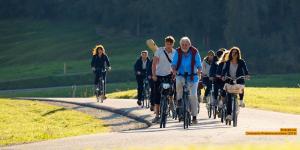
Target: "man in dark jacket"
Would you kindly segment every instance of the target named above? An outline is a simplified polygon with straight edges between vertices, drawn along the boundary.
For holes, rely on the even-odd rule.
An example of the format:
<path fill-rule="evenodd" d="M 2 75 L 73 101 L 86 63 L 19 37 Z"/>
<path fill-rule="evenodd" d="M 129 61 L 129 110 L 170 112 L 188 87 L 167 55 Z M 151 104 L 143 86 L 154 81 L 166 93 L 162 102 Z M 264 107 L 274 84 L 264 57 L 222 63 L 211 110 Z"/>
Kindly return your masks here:
<path fill-rule="evenodd" d="M 147 52 L 146 50 L 141 52 L 141 56 L 136 62 L 134 66 L 135 73 L 136 77 L 136 79 L 138 86 L 137 90 L 138 94 L 138 99 L 137 104 L 140 105 L 141 105 L 142 98 L 143 84 L 143 80 L 148 77 L 147 71 L 147 67 L 150 66 L 150 59 L 148 57 L 148 50 Z"/>

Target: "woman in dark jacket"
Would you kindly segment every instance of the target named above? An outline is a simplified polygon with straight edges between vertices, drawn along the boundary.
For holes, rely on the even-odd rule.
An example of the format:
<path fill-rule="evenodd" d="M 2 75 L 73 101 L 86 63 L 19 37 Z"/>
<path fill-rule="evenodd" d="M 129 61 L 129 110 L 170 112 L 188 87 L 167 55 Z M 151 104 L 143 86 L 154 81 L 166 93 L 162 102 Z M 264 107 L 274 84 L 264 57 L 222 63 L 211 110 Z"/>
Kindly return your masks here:
<path fill-rule="evenodd" d="M 245 62 L 242 58 L 240 49 L 237 47 L 232 47 L 230 50 L 229 56 L 229 60 L 227 61 L 225 65 L 226 65 L 222 73 L 222 75 L 223 77 L 228 76 L 232 78 L 237 78 L 241 76 L 246 76 L 246 78 L 249 78 L 249 75 L 247 67 Z M 228 113 L 226 119 L 232 119 L 231 116 L 231 101 L 229 100 L 227 103 Z M 239 95 L 240 99 L 240 103 L 239 103 L 241 107 L 244 107 L 243 96 L 244 98 L 244 91 L 243 93 Z M 237 79 L 237 84 L 245 84 L 245 80 L 243 79 L 239 79 L 238 81 Z M 228 98 L 230 99 L 230 97 Z"/>
<path fill-rule="evenodd" d="M 99 81 L 99 77 L 102 76 L 103 76 L 104 82 L 104 100 L 106 97 L 105 98 L 106 90 L 106 73 L 107 69 L 110 70 L 111 68 L 109 59 L 105 52 L 103 45 L 97 45 L 93 50 L 93 55 L 92 59 L 91 64 L 92 69 L 95 75 L 95 77 L 94 82 L 96 89 Z"/>
<path fill-rule="evenodd" d="M 138 94 L 138 99 L 137 104 L 140 105 L 141 105 L 142 98 L 143 84 L 144 79 L 148 77 L 147 68 L 149 68 L 150 64 L 150 59 L 148 57 L 148 50 L 147 52 L 146 50 L 141 52 L 141 56 L 136 62 L 134 66 L 135 76 L 136 74 L 136 79 L 138 86 L 137 90 Z"/>

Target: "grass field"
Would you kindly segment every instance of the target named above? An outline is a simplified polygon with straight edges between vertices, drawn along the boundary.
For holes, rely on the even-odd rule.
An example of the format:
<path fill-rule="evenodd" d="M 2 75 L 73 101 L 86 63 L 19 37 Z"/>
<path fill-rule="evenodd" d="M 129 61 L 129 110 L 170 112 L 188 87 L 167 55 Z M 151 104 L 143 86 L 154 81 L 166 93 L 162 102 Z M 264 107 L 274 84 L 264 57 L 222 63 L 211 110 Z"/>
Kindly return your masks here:
<path fill-rule="evenodd" d="M 138 39 L 122 33 L 116 33 L 112 30 L 108 29 L 104 29 L 97 25 L 86 23 L 55 22 L 45 21 L 19 20 L 0 20 L 0 49 L 1 53 L 0 60 L 0 89 L 13 89 L 18 88 L 11 85 L 20 84 L 25 85 L 25 88 L 31 88 L 36 86 L 32 82 L 28 82 L 28 79 L 45 78 L 44 83 L 53 82 L 53 78 L 57 76 L 62 76 L 66 75 L 90 73 L 91 71 L 90 67 L 91 53 L 92 48 L 98 43 L 103 43 L 112 63 L 112 81 L 120 79 L 118 75 L 122 72 L 127 75 L 121 77 L 122 81 L 127 81 L 133 77 L 131 73 L 133 69 L 133 65 L 141 50 L 146 48 L 145 39 Z M 77 84 L 79 79 L 81 84 L 91 84 L 89 77 L 85 76 L 84 78 L 68 80 L 60 83 L 60 86 Z M 67 74 L 64 74 L 64 64 L 66 64 Z M 40 87 L 48 87 L 41 84 Z"/>
<path fill-rule="evenodd" d="M 108 132 L 109 128 L 104 126 L 102 121 L 94 118 L 86 114 L 56 106 L 52 106 L 47 104 L 34 101 L 15 100 L 9 99 L 0 99 L 0 146 L 25 143 L 53 139 L 71 136 L 75 136 L 79 135 L 97 133 Z"/>
<path fill-rule="evenodd" d="M 300 114 L 300 88 L 259 88 L 247 87 L 245 91 L 245 101 L 246 105 L 250 107 L 269 110 L 282 112 L 286 112 L 291 113 Z"/>

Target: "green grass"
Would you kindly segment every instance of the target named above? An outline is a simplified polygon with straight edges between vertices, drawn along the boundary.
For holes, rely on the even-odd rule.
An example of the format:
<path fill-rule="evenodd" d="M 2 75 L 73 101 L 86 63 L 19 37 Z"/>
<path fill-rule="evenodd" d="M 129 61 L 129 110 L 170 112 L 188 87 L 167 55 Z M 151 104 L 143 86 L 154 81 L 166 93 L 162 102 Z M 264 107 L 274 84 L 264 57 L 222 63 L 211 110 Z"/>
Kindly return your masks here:
<path fill-rule="evenodd" d="M 247 87 L 245 90 L 245 101 L 246 105 L 250 107 L 269 110 L 283 112 L 291 113 L 300 114 L 300 88 L 259 88 Z"/>
<path fill-rule="evenodd" d="M 111 79 L 112 81 L 117 80 L 121 71 L 126 74 L 121 80 L 126 81 L 134 76 L 131 73 L 133 69 L 133 65 L 141 50 L 146 48 L 145 39 L 138 39 L 125 34 L 117 33 L 113 30 L 109 29 L 105 29 L 100 26 L 86 22 L 87 23 L 57 22 L 41 21 L 27 20 L 0 20 L 0 49 L 1 53 L 0 60 L 0 88 L 6 86 L 8 81 L 17 80 L 20 82 L 29 78 L 40 78 L 52 76 L 62 75 L 64 63 L 67 65 L 67 74 L 78 73 L 76 74 L 91 72 L 90 66 L 91 54 L 91 49 L 98 43 L 102 43 L 105 47 L 112 63 L 112 70 L 111 74 L 115 74 Z M 76 80 L 61 83 L 61 86 L 69 84 L 73 84 Z M 32 88 L 31 83 L 25 83 L 24 84 L 28 88 Z M 79 79 L 86 84 L 86 78 Z M 49 78 L 47 81 L 52 82 Z M 10 89 L 14 89 L 12 86 Z"/>
<path fill-rule="evenodd" d="M 108 132 L 109 128 L 104 126 L 102 121 L 80 112 L 75 111 L 56 106 L 52 106 L 44 103 L 33 101 L 16 100 L 8 99 L 0 99 L 0 146 L 8 145 L 13 144 L 17 144 L 40 141 L 65 137 L 96 133 Z"/>
<path fill-rule="evenodd" d="M 68 87 L 58 87 L 43 89 L 35 89 L 28 91 L 22 91 L 24 90 L 16 91 L 0 91 L 0 97 L 72 97 L 73 95 L 73 90 L 72 86 Z M 136 84 L 135 82 L 130 82 L 126 83 L 112 83 L 107 85 L 107 93 L 117 92 L 121 91 L 125 91 L 133 88 L 137 85 Z M 76 86 L 75 98 L 76 97 L 89 97 L 94 95 L 94 86 L 90 85 L 87 85 L 83 86 Z"/>
<path fill-rule="evenodd" d="M 251 76 L 251 80 L 247 81 L 247 86 L 254 87 L 299 87 L 300 83 L 300 74 L 298 73 L 294 73 L 296 74 L 275 74 L 261 75 L 257 75 Z"/>
<path fill-rule="evenodd" d="M 137 90 L 129 90 L 127 91 L 123 91 L 111 93 L 107 95 L 108 98 L 117 99 L 130 99 L 137 98 Z"/>

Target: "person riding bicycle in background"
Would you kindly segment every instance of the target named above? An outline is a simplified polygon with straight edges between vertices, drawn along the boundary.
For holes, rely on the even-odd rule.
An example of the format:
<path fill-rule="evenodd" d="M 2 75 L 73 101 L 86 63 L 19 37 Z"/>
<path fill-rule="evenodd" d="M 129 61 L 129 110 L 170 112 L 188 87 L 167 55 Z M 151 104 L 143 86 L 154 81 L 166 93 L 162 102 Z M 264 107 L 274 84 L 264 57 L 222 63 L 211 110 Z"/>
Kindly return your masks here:
<path fill-rule="evenodd" d="M 105 52 L 105 49 L 103 45 L 96 45 L 96 46 L 93 50 L 93 55 L 91 63 L 92 71 L 93 71 L 95 75 L 94 84 L 96 89 L 99 81 L 99 78 L 102 74 L 104 81 L 104 92 L 103 90 L 104 95 L 103 95 L 105 100 L 106 99 L 106 95 L 105 97 L 106 91 L 106 68 L 108 68 L 108 70 L 111 70 L 111 67 L 109 59 Z"/>
<path fill-rule="evenodd" d="M 183 93 L 183 87 L 185 83 L 185 81 L 183 75 L 188 72 L 188 82 L 187 80 L 188 85 L 187 85 L 190 94 L 189 97 L 191 111 L 191 115 L 193 116 L 192 122 L 193 124 L 197 124 L 198 105 L 197 92 L 199 77 L 200 76 L 202 67 L 201 62 L 201 58 L 199 53 L 197 49 L 191 45 L 191 40 L 187 37 L 182 37 L 180 41 L 180 47 L 176 49 L 175 55 L 174 55 L 172 64 L 173 74 L 176 78 L 176 84 L 177 100 L 179 104 L 182 99 Z"/>
<path fill-rule="evenodd" d="M 203 66 L 202 69 L 202 81 L 203 83 L 206 87 L 204 94 L 203 101 L 203 103 L 206 103 L 207 101 L 207 97 L 210 91 L 212 86 L 212 82 L 209 78 L 209 74 L 211 66 L 211 65 L 213 62 L 213 61 L 215 54 L 211 49 L 209 52 L 208 50 L 207 56 L 203 59 L 202 66 Z"/>
<path fill-rule="evenodd" d="M 153 59 L 152 68 L 152 78 L 154 82 L 154 90 L 155 95 L 154 98 L 155 108 L 155 112 L 156 116 L 155 117 L 152 121 L 152 123 L 157 123 L 159 120 L 160 105 L 161 95 L 160 86 L 163 80 L 171 81 L 172 79 L 172 70 L 171 66 L 173 55 L 174 57 L 175 49 L 173 48 L 175 41 L 175 39 L 171 36 L 167 36 L 165 39 L 165 47 L 161 47 L 156 51 Z"/>
<path fill-rule="evenodd" d="M 229 51 L 225 49 L 225 50 L 217 63 L 218 64 L 216 72 L 216 80 L 218 80 L 217 82 L 219 83 L 219 87 L 218 88 L 222 91 L 220 92 L 221 100 L 219 102 L 219 107 L 222 107 L 226 94 L 225 90 L 223 88 L 225 84 L 225 81 L 223 81 L 222 76 L 222 71 L 223 71 L 225 67 L 225 63 L 226 63 L 228 59 Z"/>
<path fill-rule="evenodd" d="M 216 53 L 216 55 L 215 55 L 211 64 L 211 67 L 209 72 L 209 76 L 210 80 L 214 85 L 214 90 L 213 88 L 214 93 L 213 93 L 215 101 L 216 100 L 218 99 L 219 89 L 223 89 L 224 85 L 223 84 L 222 85 L 223 81 L 221 78 L 217 78 L 217 73 L 218 65 L 219 65 L 218 63 L 221 57 L 226 49 L 224 48 L 219 49 Z"/>
<path fill-rule="evenodd" d="M 230 49 L 229 56 L 229 60 L 226 62 L 225 67 L 222 73 L 223 78 L 227 76 L 231 77 L 231 78 L 235 79 L 241 76 L 246 76 L 246 78 L 248 78 L 250 77 L 248 71 L 245 61 L 242 58 L 240 49 L 237 47 L 233 47 Z M 232 112 L 231 108 L 232 102 L 233 101 L 229 100 L 227 102 L 227 115 L 226 119 L 232 120 L 231 112 Z M 244 91 L 241 95 L 240 93 L 239 96 L 240 100 L 239 105 L 242 107 L 244 107 L 243 96 L 244 98 Z M 238 79 L 236 84 L 240 84 L 244 85 L 245 84 L 245 80 L 243 79 Z M 228 99 L 231 99 L 229 96 Z"/>
<path fill-rule="evenodd" d="M 143 93 L 143 83 L 145 78 L 147 78 L 147 68 L 150 64 L 150 60 L 148 56 L 148 52 L 149 51 L 145 50 L 141 52 L 141 56 L 140 57 L 136 62 L 134 66 L 135 76 L 136 74 L 136 79 L 138 86 L 137 88 L 138 98 L 137 104 L 140 105 L 143 98 L 142 91 Z"/>

